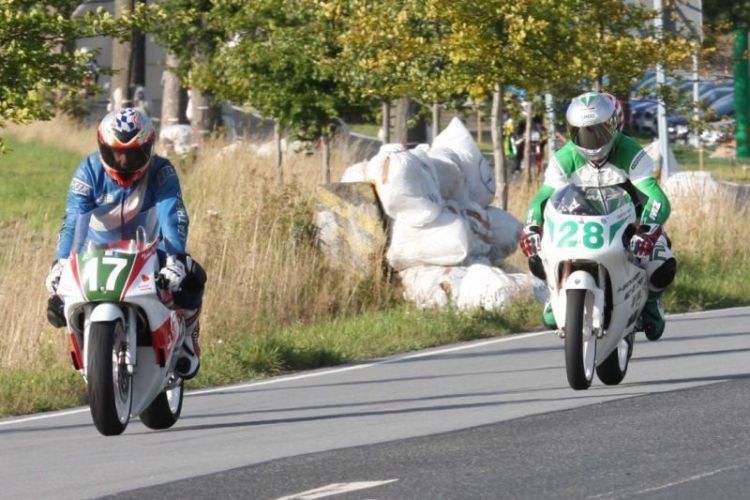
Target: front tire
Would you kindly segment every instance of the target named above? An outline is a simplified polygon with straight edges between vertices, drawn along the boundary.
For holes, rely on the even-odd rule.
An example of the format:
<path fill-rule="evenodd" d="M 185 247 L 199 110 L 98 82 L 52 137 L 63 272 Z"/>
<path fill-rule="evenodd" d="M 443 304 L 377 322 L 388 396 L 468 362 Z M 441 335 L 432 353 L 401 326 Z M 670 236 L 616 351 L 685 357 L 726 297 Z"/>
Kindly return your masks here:
<path fill-rule="evenodd" d="M 181 413 L 183 398 L 184 381 L 180 380 L 178 385 L 159 394 L 141 414 L 140 418 L 144 425 L 152 429 L 158 430 L 170 428 L 177 422 Z"/>
<path fill-rule="evenodd" d="M 592 307 L 587 302 L 587 290 L 583 289 L 567 290 L 567 303 L 565 333 L 565 348 L 566 370 L 567 377 L 570 387 L 576 390 L 584 390 L 590 387 L 595 370 L 596 350 L 596 339 L 591 326 Z"/>
<path fill-rule="evenodd" d="M 90 409 L 95 426 L 104 436 L 119 435 L 124 431 L 129 421 L 132 402 L 132 375 L 128 373 L 124 360 L 127 347 L 127 336 L 122 322 L 117 321 L 91 323 L 89 335 L 87 363 L 88 396 Z"/>
<path fill-rule="evenodd" d="M 597 376 L 605 385 L 616 385 L 620 383 L 626 375 L 633 349 L 634 334 L 632 333 L 620 340 L 618 346 L 596 369 Z"/>

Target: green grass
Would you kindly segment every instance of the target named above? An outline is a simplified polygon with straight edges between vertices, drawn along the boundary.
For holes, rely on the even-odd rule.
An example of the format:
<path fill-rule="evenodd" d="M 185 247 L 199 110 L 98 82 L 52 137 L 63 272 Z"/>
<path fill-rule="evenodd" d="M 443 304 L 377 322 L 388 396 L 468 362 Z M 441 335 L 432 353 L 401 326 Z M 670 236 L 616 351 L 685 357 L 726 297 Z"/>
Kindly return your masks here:
<path fill-rule="evenodd" d="M 260 336 L 237 332 L 229 338 L 214 336 L 213 341 L 204 345 L 201 373 L 188 384 L 193 388 L 220 385 L 277 375 L 292 371 L 317 368 L 370 359 L 451 343 L 537 329 L 541 315 L 541 305 L 534 303 L 519 303 L 505 313 L 478 312 L 467 314 L 447 310 L 435 311 L 421 311 L 409 305 L 401 305 L 388 309 L 345 318 L 337 318 L 311 325 L 298 325 L 279 329 Z M 72 368 L 68 370 L 54 368 L 40 372 L 21 370 L 5 370 L 0 373 L 0 416 L 6 416 L 66 408 L 86 403 L 84 382 Z"/>
<path fill-rule="evenodd" d="M 703 170 L 711 173 L 717 180 L 721 180 L 733 182 L 746 183 L 750 182 L 750 165 L 745 165 L 739 164 L 732 160 L 726 159 L 713 159 L 708 157 L 716 148 L 707 148 L 704 152 L 703 166 L 701 168 L 699 153 L 697 150 L 689 146 L 679 145 L 673 145 L 673 151 L 682 171 L 697 170 Z"/>
<path fill-rule="evenodd" d="M 529 303 L 517 304 L 503 313 L 478 312 L 467 314 L 450 311 L 421 311 L 397 301 L 380 310 L 371 310 L 355 316 L 335 317 L 312 324 L 296 324 L 284 327 L 270 326 L 264 331 L 255 325 L 242 328 L 214 328 L 203 344 L 202 373 L 188 384 L 193 388 L 233 383 L 291 372 L 371 359 L 443 344 L 537 329 L 541 327 L 541 305 Z M 33 226 L 51 231 L 58 223 L 71 173 L 80 159 L 79 155 L 55 148 L 18 142 L 11 137 L 6 139 L 13 152 L 0 158 L 0 173 L 4 176 L 0 186 L 0 223 L 25 219 Z M 675 282 L 666 295 L 667 312 L 676 312 L 745 305 L 750 304 L 750 270 L 745 253 L 739 251 L 730 255 L 691 257 L 678 255 L 679 271 Z M 0 417 L 63 408 L 85 404 L 85 384 L 72 368 L 53 366 L 41 371 L 6 369 L 0 371 Z M 691 152 L 680 151 L 681 158 L 689 160 Z M 55 214 L 50 220 L 43 215 L 48 213 Z"/>
<path fill-rule="evenodd" d="M 367 124 L 364 123 L 360 124 L 347 124 L 351 132 L 360 134 L 375 138 L 377 139 L 380 128 L 380 126 L 376 124 Z"/>
<path fill-rule="evenodd" d="M 682 312 L 750 305 L 750 268 L 747 264 L 736 265 L 744 261 L 739 258 L 730 262 L 722 261 L 718 259 L 708 259 L 677 255 L 678 263 L 678 272 L 674 282 L 665 295 L 665 307 L 667 312 Z"/>
<path fill-rule="evenodd" d="M 64 213 L 66 194 L 73 172 L 82 158 L 79 154 L 63 149 L 38 143 L 22 142 L 9 135 L 2 138 L 10 151 L 6 154 L 0 154 L 0 218 L 0 223 L 23 220 L 29 223 L 31 227 L 49 232 L 54 230 L 59 224 Z"/>

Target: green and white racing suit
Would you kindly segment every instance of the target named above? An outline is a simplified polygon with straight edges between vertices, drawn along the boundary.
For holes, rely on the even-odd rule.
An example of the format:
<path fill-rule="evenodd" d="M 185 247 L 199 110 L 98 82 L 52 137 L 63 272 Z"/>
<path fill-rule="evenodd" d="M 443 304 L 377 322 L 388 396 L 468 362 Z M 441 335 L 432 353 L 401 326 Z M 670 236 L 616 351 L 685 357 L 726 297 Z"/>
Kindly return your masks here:
<path fill-rule="evenodd" d="M 641 224 L 664 224 L 669 216 L 671 208 L 667 197 L 658 184 L 653 175 L 653 161 L 638 143 L 622 133 L 618 133 L 611 151 L 605 163 L 598 167 L 589 162 L 578 150 L 573 142 L 569 141 L 564 147 L 557 151 L 546 169 L 544 183 L 532 201 L 527 213 L 526 224 L 542 227 L 544 205 L 556 190 L 571 183 L 586 187 L 622 186 L 629 192 L 636 205 Z M 674 259 L 666 235 L 662 233 L 649 257 L 640 259 L 642 265 L 648 274 L 650 287 L 653 292 L 660 292 L 672 281 L 674 274 L 673 270 L 669 271 L 670 277 L 660 276 L 659 269 L 669 260 Z M 672 261 L 668 267 L 673 268 L 676 262 Z"/>

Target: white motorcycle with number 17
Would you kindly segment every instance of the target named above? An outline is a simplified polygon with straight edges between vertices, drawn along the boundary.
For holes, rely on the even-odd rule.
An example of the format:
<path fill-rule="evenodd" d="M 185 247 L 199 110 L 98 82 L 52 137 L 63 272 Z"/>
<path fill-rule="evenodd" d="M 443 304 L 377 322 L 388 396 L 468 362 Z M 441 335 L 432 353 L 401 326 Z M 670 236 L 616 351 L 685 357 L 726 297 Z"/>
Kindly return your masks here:
<path fill-rule="evenodd" d="M 183 342 L 185 327 L 182 310 L 174 305 L 171 294 L 158 280 L 159 263 L 156 251 L 160 238 L 157 210 L 153 208 L 129 220 L 105 207 L 77 216 L 73 252 L 64 267 L 57 292 L 64 302 L 64 312 L 70 337 L 73 364 L 87 383 L 89 403 L 93 420 L 102 435 L 118 435 L 124 431 L 131 417 L 139 416 L 143 424 L 152 429 L 166 429 L 175 424 L 181 414 L 183 395 L 183 380 L 175 374 L 178 348 Z"/>
<path fill-rule="evenodd" d="M 610 385 L 619 384 L 625 376 L 632 353 L 635 333 L 639 328 L 639 318 L 648 296 L 648 284 L 646 272 L 627 248 L 637 226 L 636 210 L 629 194 L 622 187 L 582 187 L 570 185 L 557 191 L 546 204 L 540 256 L 550 296 L 551 307 L 559 329 L 558 334 L 564 339 L 567 380 L 575 390 L 588 389 L 595 371 L 603 383 Z"/>

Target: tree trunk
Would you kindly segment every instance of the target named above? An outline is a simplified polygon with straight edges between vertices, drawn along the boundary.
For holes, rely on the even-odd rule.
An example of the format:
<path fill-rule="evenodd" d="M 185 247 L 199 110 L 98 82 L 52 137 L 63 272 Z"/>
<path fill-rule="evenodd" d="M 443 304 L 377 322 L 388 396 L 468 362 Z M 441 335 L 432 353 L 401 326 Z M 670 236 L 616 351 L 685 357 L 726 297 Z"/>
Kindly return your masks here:
<path fill-rule="evenodd" d="M 477 103 L 476 114 L 476 139 L 477 145 L 481 145 L 483 133 L 482 126 L 482 113 L 481 109 Z"/>
<path fill-rule="evenodd" d="M 385 145 L 391 142 L 391 136 L 390 132 L 391 128 L 391 104 L 389 100 L 385 100 L 382 104 L 382 131 L 383 135 L 382 140 Z"/>
<path fill-rule="evenodd" d="M 532 109 L 532 105 L 531 101 L 524 101 L 525 124 L 524 141 L 524 156 L 523 163 L 526 170 L 527 183 L 531 185 L 532 179 L 532 164 L 530 160 L 531 148 L 531 143 Z"/>
<path fill-rule="evenodd" d="M 508 203 L 508 187 L 507 182 L 503 143 L 503 122 L 502 124 L 503 111 L 502 86 L 496 83 L 493 93 L 491 116 L 491 126 L 492 144 L 496 185 L 496 199 L 499 198 L 500 207 L 505 210 Z"/>
<path fill-rule="evenodd" d="M 212 104 L 208 94 L 198 89 L 193 88 L 191 98 L 192 108 L 191 125 L 194 138 L 197 144 L 201 144 L 211 133 L 217 126 L 220 115 L 220 109 Z"/>
<path fill-rule="evenodd" d="M 327 184 L 331 182 L 331 160 L 330 143 L 329 138 L 324 135 L 320 137 L 321 159 L 321 165 L 322 183 Z"/>
<path fill-rule="evenodd" d="M 396 100 L 396 104 L 394 124 L 393 142 L 400 143 L 406 145 L 408 142 L 408 129 L 409 107 L 409 98 L 401 98 Z"/>
<path fill-rule="evenodd" d="M 281 144 L 281 127 L 278 121 L 274 125 L 274 140 L 276 147 L 276 159 L 275 163 L 276 179 L 276 183 L 278 187 L 283 187 L 283 172 L 282 168 L 283 158 Z"/>
<path fill-rule="evenodd" d="M 400 143 L 409 146 L 425 142 L 426 138 L 426 126 L 424 118 L 418 116 L 418 103 L 410 98 L 401 98 L 396 101 L 396 106 L 393 142 Z M 409 123 L 415 121 L 417 123 Z"/>
<path fill-rule="evenodd" d="M 169 68 L 176 68 L 179 63 L 178 59 L 172 52 L 168 52 L 166 56 L 165 67 L 162 77 L 163 90 L 162 92 L 161 115 L 161 127 L 165 128 L 172 125 L 180 123 L 180 93 L 181 87 L 179 77 Z"/>
<path fill-rule="evenodd" d="M 131 105 L 129 85 L 131 78 L 132 41 L 128 40 L 120 41 L 114 38 L 112 50 L 112 67 L 113 73 L 110 86 L 110 104 L 113 109 L 120 109 Z M 133 0 L 114 0 L 115 17 L 118 18 L 133 10 Z"/>
<path fill-rule="evenodd" d="M 131 89 L 140 86 L 146 87 L 146 37 L 144 33 L 134 28 L 132 35 L 132 49 L 130 83 Z M 130 0 L 136 3 L 146 4 L 146 0 Z"/>
<path fill-rule="evenodd" d="M 436 101 L 432 103 L 432 113 L 431 136 L 431 142 L 434 142 L 435 139 L 440 132 L 441 110 L 439 102 Z"/>

